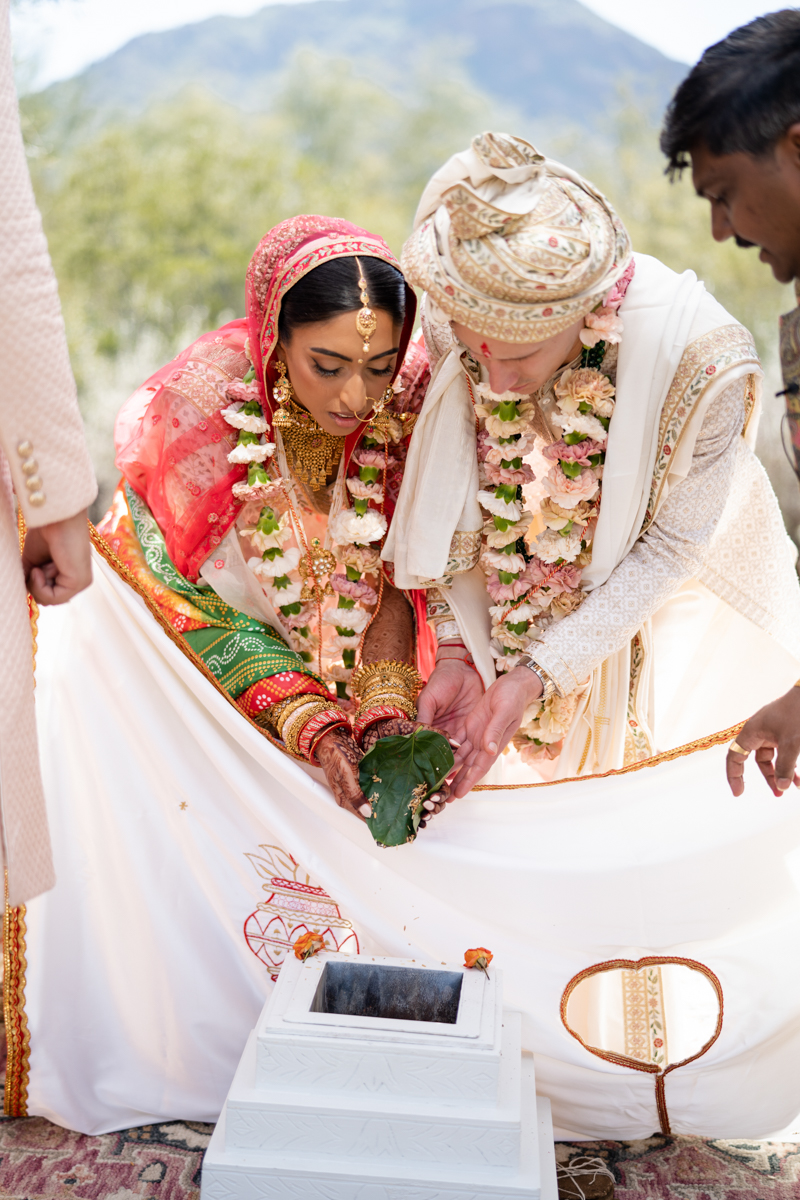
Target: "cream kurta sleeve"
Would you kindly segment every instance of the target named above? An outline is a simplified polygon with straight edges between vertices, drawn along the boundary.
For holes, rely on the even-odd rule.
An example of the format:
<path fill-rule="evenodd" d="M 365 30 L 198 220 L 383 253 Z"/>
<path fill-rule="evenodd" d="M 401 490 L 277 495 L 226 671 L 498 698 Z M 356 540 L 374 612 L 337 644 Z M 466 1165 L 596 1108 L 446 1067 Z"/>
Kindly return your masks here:
<path fill-rule="evenodd" d="M 551 676 L 561 694 L 571 693 L 608 657 L 622 649 L 642 625 L 685 582 L 697 575 L 719 520 L 732 484 L 737 444 L 743 426 L 745 381 L 741 379 L 722 391 L 703 420 L 688 476 L 673 489 L 647 533 L 642 537 L 604 583 L 590 593 L 580 608 L 549 628 L 531 647 L 532 658 Z"/>
<path fill-rule="evenodd" d="M 68 355 L 56 284 L 27 168 L 13 79 L 9 19 L 9 0 L 0 0 L 0 643 L 4 649 L 0 685 L 0 851 L 7 870 L 10 904 L 20 905 L 53 885 L 54 877 L 36 738 L 31 632 L 19 546 L 12 488 L 29 525 L 41 526 L 76 515 L 94 499 L 97 488 L 85 442 Z"/>
<path fill-rule="evenodd" d="M 9 465 L 14 488 L 27 523 L 34 526 L 52 523 L 74 515 L 95 500 L 97 487 L 85 440 L 68 353 L 56 282 L 33 193 L 22 139 L 13 77 L 8 0 L 0 0 L 0 263 L 0 444 Z"/>

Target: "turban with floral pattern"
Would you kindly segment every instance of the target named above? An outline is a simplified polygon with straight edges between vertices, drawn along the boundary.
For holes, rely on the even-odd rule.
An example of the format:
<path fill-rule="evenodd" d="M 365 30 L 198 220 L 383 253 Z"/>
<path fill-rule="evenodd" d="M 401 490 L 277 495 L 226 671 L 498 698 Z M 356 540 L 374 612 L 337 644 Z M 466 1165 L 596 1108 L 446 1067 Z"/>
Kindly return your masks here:
<path fill-rule="evenodd" d="M 409 281 L 424 289 L 429 299 L 446 317 L 480 334 L 509 343 L 539 342 L 565 330 L 602 303 L 629 263 L 633 254 L 628 233 L 608 200 L 580 175 L 538 153 L 527 141 L 509 134 L 486 132 L 474 138 L 470 150 L 454 155 L 431 179 L 420 201 L 413 234 L 404 247 L 401 265 Z"/>

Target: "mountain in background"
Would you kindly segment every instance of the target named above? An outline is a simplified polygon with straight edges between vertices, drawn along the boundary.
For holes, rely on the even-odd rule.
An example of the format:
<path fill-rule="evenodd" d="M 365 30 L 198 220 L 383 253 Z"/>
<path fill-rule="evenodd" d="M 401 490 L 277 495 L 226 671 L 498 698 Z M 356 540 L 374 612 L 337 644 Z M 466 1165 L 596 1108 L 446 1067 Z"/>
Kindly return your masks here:
<path fill-rule="evenodd" d="M 687 68 L 587 10 L 578 0 L 316 0 L 301 4 L 273 4 L 246 18 L 218 17 L 178 29 L 139 36 L 71 81 L 54 84 L 44 94 L 58 109 L 79 94 L 82 105 L 102 117 L 139 113 L 155 100 L 167 99 L 188 85 L 200 85 L 243 110 L 266 111 L 282 73 L 291 68 L 295 52 L 304 47 L 326 56 L 349 59 L 353 71 L 399 94 L 412 90 L 415 73 L 422 68 L 462 77 L 501 111 L 518 116 L 529 129 L 536 121 L 591 128 L 614 107 L 621 93 L 657 118 Z"/>

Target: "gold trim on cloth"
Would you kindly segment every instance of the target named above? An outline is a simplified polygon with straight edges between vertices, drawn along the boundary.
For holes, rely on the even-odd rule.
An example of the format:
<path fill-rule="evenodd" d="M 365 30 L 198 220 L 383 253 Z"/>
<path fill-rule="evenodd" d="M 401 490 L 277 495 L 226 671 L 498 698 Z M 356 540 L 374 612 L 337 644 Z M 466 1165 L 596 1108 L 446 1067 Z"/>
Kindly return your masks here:
<path fill-rule="evenodd" d="M 653 748 L 646 729 L 643 725 L 639 705 L 639 694 L 646 653 L 642 633 L 638 632 L 631 640 L 630 657 L 630 675 L 624 759 L 624 765 L 647 759 L 653 755 Z"/>
<path fill-rule="evenodd" d="M 26 909 L 24 905 L 14 908 L 7 904 L 8 889 L 6 877 L 3 931 L 3 1000 L 7 1057 L 4 1097 L 4 1114 L 9 1117 L 27 1117 L 30 1044 L 30 1036 L 25 1008 L 26 966 Z"/>
<path fill-rule="evenodd" d="M 442 587 L 449 587 L 454 575 L 468 572 L 476 565 L 480 557 L 481 547 L 482 529 L 472 531 L 455 531 L 452 537 L 444 575 L 436 579 L 422 580 L 420 584 L 421 588 Z"/>
<path fill-rule="evenodd" d="M 744 402 L 745 408 L 745 418 L 741 436 L 746 437 L 751 419 L 755 411 L 756 405 L 756 376 L 753 374 L 749 374 L 746 379 L 745 398 Z"/>
<path fill-rule="evenodd" d="M 481 784 L 473 786 L 472 791 L 501 791 L 556 786 L 566 783 L 582 782 L 613 777 L 655 766 L 730 742 L 742 729 L 746 721 L 741 721 L 735 725 L 718 733 L 708 735 L 697 740 L 633 763 L 598 774 L 529 783 Z"/>
<path fill-rule="evenodd" d="M 7 1059 L 4 1092 L 4 1114 L 10 1117 L 27 1117 L 27 1096 L 29 1073 L 30 1037 L 25 1009 L 26 961 L 26 906 L 11 907 L 8 903 L 8 877 L 5 871 L 3 934 L 3 1003 Z M 39 608 L 34 598 L 29 593 L 27 597 L 31 630 L 33 680 L 35 689 L 35 678 Z M 22 511 L 18 509 L 17 517 L 20 554 L 23 550 L 26 532 L 26 525 Z"/>
<path fill-rule="evenodd" d="M 688 345 L 680 361 L 661 412 L 658 449 L 654 466 L 649 499 L 640 535 L 648 529 L 656 515 L 672 458 L 682 439 L 690 419 L 707 388 L 724 371 L 746 362 L 758 363 L 758 357 L 752 337 L 748 330 L 738 324 L 731 324 L 712 331 Z M 750 411 L 755 403 L 754 388 Z M 745 427 L 750 413 L 746 416 Z"/>

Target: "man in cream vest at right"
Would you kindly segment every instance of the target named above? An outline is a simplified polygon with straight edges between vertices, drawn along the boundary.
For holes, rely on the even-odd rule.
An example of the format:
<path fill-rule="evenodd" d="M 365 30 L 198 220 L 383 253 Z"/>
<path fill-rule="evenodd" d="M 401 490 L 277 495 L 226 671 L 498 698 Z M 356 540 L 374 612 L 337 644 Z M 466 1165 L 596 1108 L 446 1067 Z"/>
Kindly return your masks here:
<path fill-rule="evenodd" d="M 383 555 L 399 588 L 427 588 L 428 618 L 438 636 L 437 664 L 419 700 L 419 716 L 458 740 L 456 797 L 483 781 L 553 780 L 607 772 L 705 737 L 734 724 L 800 675 L 800 594 L 792 549 L 767 477 L 753 452 L 762 377 L 752 338 L 711 296 L 690 270 L 678 275 L 650 256 L 635 254 L 619 215 L 594 185 L 516 136 L 485 132 L 436 172 L 423 195 L 402 262 L 408 279 L 424 290 L 423 329 L 434 375 L 413 438 L 397 507 Z"/>

